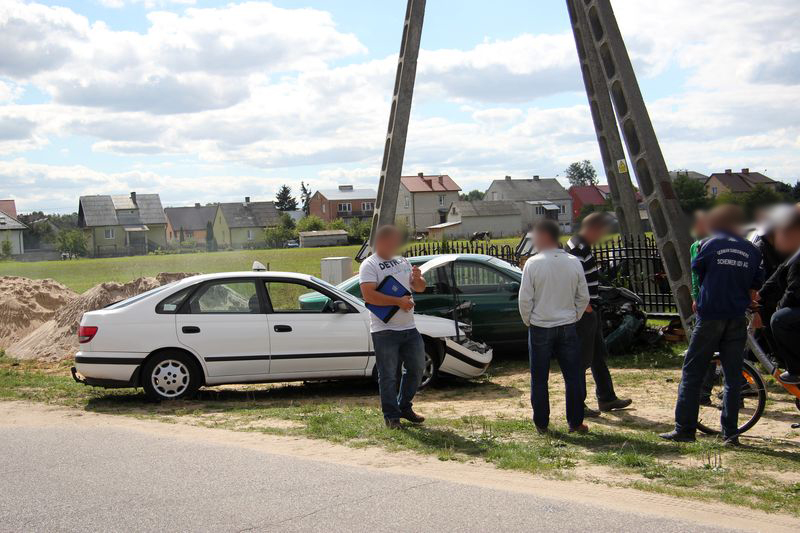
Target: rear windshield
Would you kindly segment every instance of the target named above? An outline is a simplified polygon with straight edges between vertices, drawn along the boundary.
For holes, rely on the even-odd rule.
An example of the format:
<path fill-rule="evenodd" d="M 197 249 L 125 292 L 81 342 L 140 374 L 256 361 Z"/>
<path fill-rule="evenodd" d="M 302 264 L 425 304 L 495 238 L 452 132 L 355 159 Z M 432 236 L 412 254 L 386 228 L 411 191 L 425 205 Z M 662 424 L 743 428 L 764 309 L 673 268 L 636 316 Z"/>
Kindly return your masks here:
<path fill-rule="evenodd" d="M 105 309 L 116 309 L 123 308 L 154 294 L 156 294 L 174 286 L 178 282 L 174 282 L 158 287 L 129 298 L 114 303 L 106 307 Z"/>

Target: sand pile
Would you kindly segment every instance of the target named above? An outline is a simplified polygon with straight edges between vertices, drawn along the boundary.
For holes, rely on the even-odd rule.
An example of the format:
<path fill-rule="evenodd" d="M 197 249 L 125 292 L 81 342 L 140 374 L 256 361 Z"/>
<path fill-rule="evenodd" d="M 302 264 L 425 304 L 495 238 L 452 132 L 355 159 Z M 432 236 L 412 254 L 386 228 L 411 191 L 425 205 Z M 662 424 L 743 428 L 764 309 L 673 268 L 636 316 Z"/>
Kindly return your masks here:
<path fill-rule="evenodd" d="M 142 277 L 127 283 L 108 282 L 97 285 L 82 294 L 73 294 L 53 313 L 51 318 L 9 346 L 5 351 L 12 357 L 28 359 L 55 360 L 72 357 L 78 349 L 77 328 L 84 313 L 103 308 L 111 304 L 163 285 L 196 274 L 182 273 L 162 273 L 155 277 Z"/>
<path fill-rule="evenodd" d="M 22 338 L 53 317 L 55 312 L 76 294 L 65 286 L 51 279 L 39 280 L 31 280 L 26 278 L 11 276 L 0 276 L 0 348 L 5 348 Z"/>

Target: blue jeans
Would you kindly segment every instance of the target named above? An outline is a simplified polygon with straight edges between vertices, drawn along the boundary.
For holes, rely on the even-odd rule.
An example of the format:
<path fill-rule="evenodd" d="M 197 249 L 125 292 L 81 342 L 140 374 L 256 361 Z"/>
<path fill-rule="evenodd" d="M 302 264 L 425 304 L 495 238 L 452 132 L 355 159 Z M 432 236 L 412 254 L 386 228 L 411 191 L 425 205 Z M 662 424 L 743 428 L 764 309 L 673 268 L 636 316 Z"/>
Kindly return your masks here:
<path fill-rule="evenodd" d="M 375 352 L 382 411 L 386 419 L 398 419 L 403 411 L 411 409 L 413 398 L 422 380 L 425 364 L 424 342 L 416 328 L 399 331 L 388 330 L 371 333 Z M 400 372 L 402 368 L 406 368 L 404 372 Z"/>
<path fill-rule="evenodd" d="M 787 308 L 780 309 L 773 314 L 771 320 L 771 328 L 774 339 L 778 349 L 778 354 L 784 361 L 788 372 L 792 374 L 800 374 L 800 336 L 797 334 L 800 329 L 800 308 Z"/>
<path fill-rule="evenodd" d="M 738 413 L 743 376 L 742 372 L 745 346 L 747 337 L 747 319 L 743 316 L 739 318 L 724 320 L 705 320 L 699 319 L 694 329 L 682 369 L 682 375 L 675 412 L 676 431 L 686 434 L 695 434 L 699 410 L 699 404 L 703 383 L 715 352 L 719 352 L 724 378 L 724 394 L 721 421 L 724 438 L 733 437 L 738 433 Z"/>
<path fill-rule="evenodd" d="M 566 416 L 570 428 L 578 427 L 583 423 L 586 394 L 585 372 L 581 356 L 581 348 L 575 324 L 549 328 L 530 326 L 528 336 L 531 378 L 531 400 L 534 424 L 539 428 L 546 429 L 549 424 L 550 409 L 548 383 L 549 378 L 550 360 L 555 357 L 559 363 L 566 387 Z"/>

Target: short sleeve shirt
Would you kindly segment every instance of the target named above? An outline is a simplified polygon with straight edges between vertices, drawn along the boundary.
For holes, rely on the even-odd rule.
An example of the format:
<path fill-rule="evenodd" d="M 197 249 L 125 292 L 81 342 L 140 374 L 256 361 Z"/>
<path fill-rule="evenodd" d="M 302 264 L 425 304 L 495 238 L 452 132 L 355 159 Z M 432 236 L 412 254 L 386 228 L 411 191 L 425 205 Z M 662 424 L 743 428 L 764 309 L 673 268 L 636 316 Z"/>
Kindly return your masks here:
<path fill-rule="evenodd" d="M 377 254 L 373 254 L 361 263 L 359 271 L 359 283 L 374 283 L 378 285 L 387 277 L 391 275 L 410 292 L 412 292 L 411 285 L 412 266 L 406 258 L 398 256 L 388 260 L 380 258 Z M 413 312 L 406 311 L 399 309 L 389 321 L 385 322 L 370 312 L 370 332 L 376 332 L 388 330 L 399 331 L 411 329 L 415 327 Z"/>

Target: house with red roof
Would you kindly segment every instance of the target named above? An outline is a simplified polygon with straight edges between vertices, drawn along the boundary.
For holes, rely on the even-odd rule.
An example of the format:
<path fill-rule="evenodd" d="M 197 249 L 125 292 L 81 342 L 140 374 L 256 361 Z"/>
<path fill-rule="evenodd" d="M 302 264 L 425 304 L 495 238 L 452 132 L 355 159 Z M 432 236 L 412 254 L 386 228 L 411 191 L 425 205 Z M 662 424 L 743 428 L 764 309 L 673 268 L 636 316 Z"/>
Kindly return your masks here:
<path fill-rule="evenodd" d="M 407 226 L 412 233 L 422 233 L 427 232 L 427 228 L 447 221 L 448 212 L 451 204 L 458 201 L 461 188 L 449 175 L 426 175 L 421 172 L 414 176 L 402 176 L 396 211 L 396 222 Z"/>
<path fill-rule="evenodd" d="M 578 186 L 571 186 L 568 192 L 572 198 L 573 216 L 575 220 L 579 217 L 584 206 L 589 205 L 603 206 L 610 201 L 611 195 L 610 186 L 606 184 L 602 185 Z M 640 193 L 636 191 L 636 198 L 637 202 L 641 203 L 643 199 Z"/>

